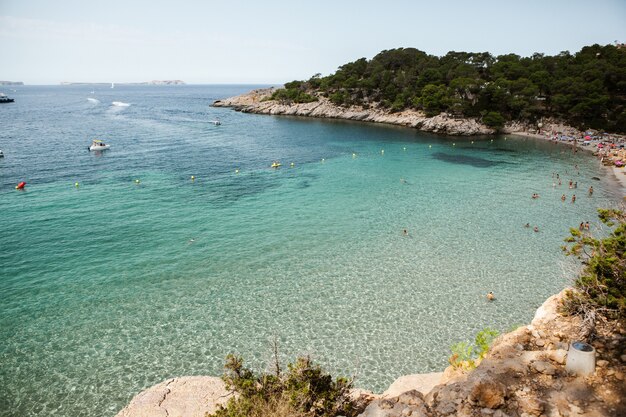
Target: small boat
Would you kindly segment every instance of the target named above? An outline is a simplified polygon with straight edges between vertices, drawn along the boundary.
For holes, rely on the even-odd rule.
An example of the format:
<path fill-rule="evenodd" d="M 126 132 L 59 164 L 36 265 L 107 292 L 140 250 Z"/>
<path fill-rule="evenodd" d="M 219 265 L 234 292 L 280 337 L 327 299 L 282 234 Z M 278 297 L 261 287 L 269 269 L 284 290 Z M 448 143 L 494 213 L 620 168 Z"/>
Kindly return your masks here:
<path fill-rule="evenodd" d="M 100 101 L 98 99 L 90 97 L 87 98 L 88 101 L 96 104 L 100 103 Z"/>
<path fill-rule="evenodd" d="M 14 99 L 10 98 L 4 94 L 2 93 L 0 93 L 0 103 L 10 103 L 14 102 Z"/>
<path fill-rule="evenodd" d="M 112 104 L 113 106 L 122 107 L 126 107 L 131 106 L 129 105 L 131 104 L 118 101 L 113 101 Z"/>
<path fill-rule="evenodd" d="M 278 161 L 274 161 L 271 166 L 273 168 L 277 168 L 281 166 L 281 163 Z"/>
<path fill-rule="evenodd" d="M 100 151 L 105 150 L 110 148 L 110 145 L 106 144 L 101 140 L 94 139 L 96 140 L 93 140 L 91 145 L 88 148 L 89 151 Z"/>
<path fill-rule="evenodd" d="M 221 121 L 219 120 L 212 120 L 211 123 L 217 126 L 221 125 Z"/>
<path fill-rule="evenodd" d="M 111 83 L 111 87 L 109 88 L 113 89 L 114 87 L 114 83 Z"/>
<path fill-rule="evenodd" d="M 21 190 L 25 188 L 26 182 L 21 182 L 15 187 L 17 190 Z"/>
<path fill-rule="evenodd" d="M 0 158 L 3 158 L 4 156 L 3 152 L 4 151 L 0 150 Z"/>

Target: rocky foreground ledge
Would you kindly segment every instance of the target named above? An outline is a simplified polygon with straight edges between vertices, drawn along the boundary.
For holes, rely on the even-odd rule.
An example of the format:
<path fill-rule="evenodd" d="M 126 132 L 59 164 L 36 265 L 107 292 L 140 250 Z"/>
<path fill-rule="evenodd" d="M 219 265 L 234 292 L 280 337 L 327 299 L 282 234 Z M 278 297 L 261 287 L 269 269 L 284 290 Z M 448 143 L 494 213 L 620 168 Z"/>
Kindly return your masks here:
<path fill-rule="evenodd" d="M 382 123 L 411 127 L 423 131 L 451 135 L 460 135 L 464 136 L 493 134 L 495 131 L 474 119 L 454 118 L 443 113 L 433 117 L 428 117 L 422 112 L 410 110 L 392 113 L 385 109 L 375 108 L 366 109 L 360 106 L 342 107 L 335 105 L 323 96 L 318 96 L 318 102 L 285 104 L 275 100 L 268 100 L 276 88 L 267 88 L 265 89 L 257 89 L 242 95 L 213 102 L 213 107 L 230 107 L 240 112 L 275 115 L 286 115 L 325 118 L 344 119 L 349 120 Z"/>
<path fill-rule="evenodd" d="M 596 373 L 588 377 L 578 377 L 566 373 L 565 364 L 569 343 L 581 339 L 580 330 L 583 326 L 578 318 L 561 316 L 557 311 L 563 292 L 549 298 L 538 310 L 531 324 L 504 335 L 495 340 L 486 358 L 473 371 L 467 372 L 449 366 L 443 373 L 409 375 L 398 379 L 381 395 L 355 389 L 354 395 L 370 403 L 360 417 L 434 417 L 447 416 L 476 417 L 528 417 L 535 416 L 558 417 L 577 417 L 626 416 L 626 329 L 619 324 L 599 327 L 593 344 L 597 352 Z M 224 404 L 230 395 L 220 378 L 195 376 L 167 380 L 137 395 L 116 417 L 152 417 L 171 416 L 204 417 L 205 413 L 213 413 L 219 404 Z"/>

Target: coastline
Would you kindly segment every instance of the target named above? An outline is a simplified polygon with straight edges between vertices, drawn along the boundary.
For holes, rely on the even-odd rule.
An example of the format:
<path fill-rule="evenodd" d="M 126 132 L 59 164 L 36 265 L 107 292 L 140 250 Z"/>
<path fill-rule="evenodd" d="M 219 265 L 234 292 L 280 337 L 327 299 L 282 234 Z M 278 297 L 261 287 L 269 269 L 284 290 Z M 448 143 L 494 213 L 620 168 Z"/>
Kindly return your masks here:
<path fill-rule="evenodd" d="M 600 150 L 596 147 L 605 137 L 609 140 L 626 143 L 626 135 L 596 136 L 591 146 L 582 146 L 581 140 L 591 137 L 587 133 L 553 119 L 545 119 L 537 126 L 533 126 L 528 123 L 515 121 L 507 123 L 501 131 L 497 132 L 475 119 L 467 118 L 456 118 L 444 113 L 428 118 L 422 111 L 409 110 L 393 113 L 387 110 L 373 107 L 366 109 L 360 106 L 341 107 L 333 104 L 325 97 L 319 96 L 317 102 L 284 104 L 269 99 L 277 88 L 272 87 L 252 90 L 241 95 L 213 101 L 212 106 L 228 108 L 245 113 L 272 115 L 284 115 L 319 118 L 338 119 L 395 125 L 407 127 L 430 133 L 470 137 L 468 136 L 490 135 L 498 133 L 522 137 L 539 139 L 576 147 L 577 150 L 589 152 L 603 159 L 608 157 L 608 165 L 612 165 L 612 172 L 616 180 L 616 190 L 622 197 L 626 196 L 626 170 L 614 166 L 615 159 L 623 156 L 614 157 L 606 150 Z M 626 160 L 626 152 L 622 158 Z"/>
<path fill-rule="evenodd" d="M 224 107 L 233 109 L 239 112 L 272 115 L 287 115 L 320 118 L 340 119 L 397 125 L 413 128 L 421 131 L 456 136 L 467 136 L 490 135 L 500 133 L 550 140 L 558 137 L 570 140 L 581 140 L 586 137 L 588 132 L 584 132 L 554 119 L 546 118 L 535 126 L 529 123 L 517 121 L 507 122 L 500 132 L 485 125 L 478 120 L 473 118 L 456 117 L 445 113 L 430 117 L 426 116 L 422 111 L 414 110 L 405 110 L 398 112 L 392 112 L 387 109 L 374 106 L 367 108 L 360 106 L 341 107 L 331 103 L 329 99 L 318 94 L 318 101 L 307 103 L 284 103 L 269 99 L 277 89 L 273 87 L 251 90 L 241 95 L 217 100 L 212 103 L 212 107 Z M 610 139 L 614 138 L 626 143 L 626 135 L 610 135 Z M 579 149 L 585 149 L 582 145 Z"/>
<path fill-rule="evenodd" d="M 309 103 L 285 104 L 268 99 L 276 89 L 270 88 L 253 90 L 245 94 L 238 96 L 215 101 L 211 106 L 218 107 L 226 107 L 246 113 L 274 115 L 285 115 L 348 120 L 389 124 L 414 128 L 422 131 L 448 135 L 467 136 L 495 134 L 494 130 L 473 119 L 455 118 L 442 113 L 436 116 L 428 117 L 421 111 L 409 110 L 393 113 L 383 109 L 373 107 L 367 109 L 360 106 L 341 107 L 333 104 L 325 97 L 318 97 L 318 101 Z"/>
<path fill-rule="evenodd" d="M 358 417 L 401 417 L 409 415 L 428 417 L 455 415 L 529 416 L 552 415 L 558 416 L 577 415 L 616 416 L 626 411 L 626 405 L 622 400 L 626 392 L 626 355 L 620 356 L 620 343 L 626 340 L 626 328 L 600 326 L 593 345 L 597 352 L 595 372 L 589 376 L 579 377 L 568 373 L 565 366 L 570 343 L 580 339 L 581 317 L 560 315 L 560 303 L 570 289 L 566 289 L 548 298 L 536 311 L 531 323 L 499 336 L 493 343 L 486 355 L 473 370 L 463 366 L 449 366 L 442 372 L 400 376 L 381 395 L 356 388 L 350 393 L 354 399 L 368 405 Z M 137 394 L 128 405 L 117 413 L 115 417 L 150 417 L 174 415 L 184 415 L 188 417 L 203 417 L 216 411 L 218 405 L 223 404 L 234 394 L 227 390 L 219 377 L 193 376 L 168 379 Z"/>

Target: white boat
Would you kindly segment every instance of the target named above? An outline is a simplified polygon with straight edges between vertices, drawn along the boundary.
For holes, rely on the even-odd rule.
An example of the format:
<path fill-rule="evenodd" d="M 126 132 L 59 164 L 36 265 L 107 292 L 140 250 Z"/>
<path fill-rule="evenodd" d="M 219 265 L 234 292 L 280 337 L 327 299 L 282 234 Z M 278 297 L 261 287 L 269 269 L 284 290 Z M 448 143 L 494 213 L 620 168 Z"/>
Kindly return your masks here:
<path fill-rule="evenodd" d="M 87 98 L 88 101 L 96 104 L 100 103 L 100 101 L 98 99 L 90 97 Z"/>
<path fill-rule="evenodd" d="M 221 121 L 217 120 L 212 120 L 211 123 L 217 126 L 220 125 L 221 125 Z"/>
<path fill-rule="evenodd" d="M 3 152 L 4 151 L 0 150 L 0 158 L 3 158 L 4 156 Z"/>
<path fill-rule="evenodd" d="M 126 107 L 131 106 L 129 105 L 131 104 L 118 101 L 113 101 L 112 104 L 113 106 L 122 107 Z"/>
<path fill-rule="evenodd" d="M 113 89 L 114 87 L 114 83 L 111 83 L 111 87 L 109 88 Z"/>
<path fill-rule="evenodd" d="M 110 145 L 106 144 L 101 140 L 94 139 L 96 140 L 93 140 L 91 145 L 88 147 L 89 151 L 100 151 L 105 150 L 110 148 Z"/>

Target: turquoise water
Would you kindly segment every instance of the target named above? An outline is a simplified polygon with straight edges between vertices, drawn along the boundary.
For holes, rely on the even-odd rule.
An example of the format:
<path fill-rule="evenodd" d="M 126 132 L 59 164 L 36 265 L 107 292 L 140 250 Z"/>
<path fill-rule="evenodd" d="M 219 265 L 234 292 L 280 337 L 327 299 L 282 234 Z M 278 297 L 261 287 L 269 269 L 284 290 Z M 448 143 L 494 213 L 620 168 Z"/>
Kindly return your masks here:
<path fill-rule="evenodd" d="M 220 375 L 226 353 L 241 353 L 254 368 L 263 369 L 270 355 L 269 340 L 278 337 L 284 359 L 307 353 L 334 373 L 357 374 L 356 385 L 381 391 L 400 375 L 440 370 L 447 365 L 447 347 L 487 326 L 503 330 L 528 321 L 546 297 L 562 289 L 575 267 L 559 250 L 568 228 L 587 220 L 595 224 L 595 208 L 616 202 L 613 182 L 592 180 L 604 174 L 594 158 L 547 142 L 509 137 L 470 139 L 438 137 L 408 129 L 347 122 L 254 115 L 208 107 L 212 100 L 248 91 L 252 86 L 188 86 L 180 87 L 122 87 L 96 90 L 100 105 L 87 102 L 92 87 L 23 87 L 13 94 L 17 103 L 0 107 L 0 147 L 7 155 L 0 163 L 0 415 L 67 416 L 115 415 L 137 392 L 169 377 L 199 374 Z M 100 155 L 85 150 L 95 135 L 111 141 L 112 149 Z M 564 185 L 554 187 L 552 173 L 559 172 Z M 498 300 L 489 304 L 483 296 L 493 290 Z M 15 191 L 16 183 L 27 180 L 27 191 Z M 112 108 L 111 101 L 129 102 L 130 107 Z M 276 158 L 284 164 L 278 171 L 268 167 Z M 522 226 L 528 222 L 541 228 L 539 234 Z M 566 186 L 570 178 L 579 183 L 575 191 Z M 591 184 L 596 192 L 591 199 L 585 192 Z M 579 196 L 574 205 L 568 200 L 573 191 Z M 207 123 L 219 116 L 222 126 Z"/>

